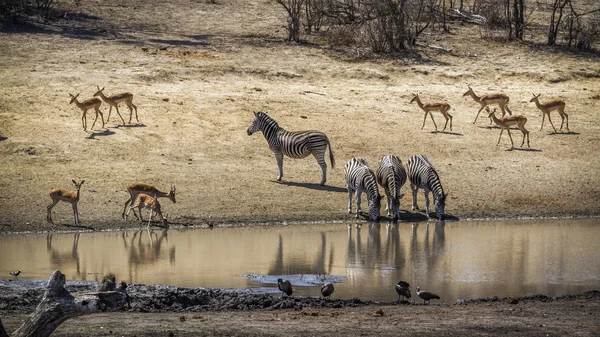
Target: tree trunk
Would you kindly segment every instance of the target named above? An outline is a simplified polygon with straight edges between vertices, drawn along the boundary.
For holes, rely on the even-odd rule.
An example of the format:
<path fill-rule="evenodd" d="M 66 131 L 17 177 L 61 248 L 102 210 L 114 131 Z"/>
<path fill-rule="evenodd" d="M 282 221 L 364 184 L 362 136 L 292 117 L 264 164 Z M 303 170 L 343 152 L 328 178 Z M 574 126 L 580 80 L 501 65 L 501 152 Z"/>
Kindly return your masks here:
<path fill-rule="evenodd" d="M 45 294 L 36 309 L 27 319 L 24 323 L 14 334 L 17 337 L 49 337 L 55 329 L 67 319 L 87 314 L 103 311 L 114 311 L 122 309 L 126 302 L 125 295 L 120 292 L 116 291 L 93 293 L 88 293 L 74 298 L 64 287 L 65 283 L 65 276 L 57 269 L 49 279 Z M 2 326 L 1 320 L 0 323 L 0 337 L 8 337 L 8 335 Z"/>

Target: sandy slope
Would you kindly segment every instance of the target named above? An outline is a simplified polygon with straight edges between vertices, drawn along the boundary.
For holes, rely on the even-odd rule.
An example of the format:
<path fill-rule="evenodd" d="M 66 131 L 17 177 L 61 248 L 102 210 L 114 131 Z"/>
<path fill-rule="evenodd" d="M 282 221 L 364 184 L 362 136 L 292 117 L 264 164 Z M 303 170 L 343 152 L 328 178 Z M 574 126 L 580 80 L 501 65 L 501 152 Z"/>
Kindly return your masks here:
<path fill-rule="evenodd" d="M 351 220 L 346 213 L 347 196 L 342 166 L 353 156 L 363 156 L 374 168 L 381 155 L 396 154 L 405 162 L 412 153 L 424 153 L 436 166 L 449 197 L 446 211 L 455 218 L 598 215 L 600 208 L 599 146 L 600 64 L 597 55 L 575 54 L 532 46 L 486 41 L 471 44 L 464 36 L 481 36 L 478 28 L 456 26 L 453 35 L 427 35 L 423 41 L 454 48 L 450 54 L 424 49 L 422 58 L 357 60 L 344 53 L 312 44 L 296 45 L 282 41 L 284 13 L 269 1 L 167 2 L 132 1 L 135 9 L 109 1 L 97 6 L 86 2 L 77 8 L 70 3 L 58 3 L 71 11 L 64 20 L 36 29 L 18 28 L 0 34 L 0 157 L 0 231 L 65 229 L 73 221 L 70 205 L 60 204 L 54 209 L 55 227 L 44 221 L 51 187 L 71 188 L 71 179 L 85 179 L 80 205 L 82 224 L 96 228 L 124 226 L 120 219 L 128 183 L 150 182 L 167 191 L 171 183 L 177 186 L 177 204 L 163 201 L 163 207 L 175 224 L 204 224 L 208 222 L 295 220 Z M 313 158 L 284 161 L 284 184 L 274 183 L 278 167 L 262 135 L 246 136 L 246 130 L 256 110 L 266 111 L 288 130 L 319 129 L 331 138 L 337 166 L 329 171 L 327 188 L 319 188 L 320 170 Z M 462 97 L 469 83 L 478 93 L 498 91 L 508 94 L 512 111 L 527 116 L 532 149 L 508 151 L 510 143 L 506 133 L 497 147 L 499 128 L 489 128 L 486 115 L 472 125 L 478 105 L 468 97 Z M 114 111 L 104 130 L 98 124 L 93 131 L 82 129 L 80 110 L 69 104 L 69 93 L 91 98 L 97 85 L 112 93 L 131 91 L 139 110 L 140 124 L 122 125 Z M 566 100 L 571 132 L 552 133 L 548 122 L 540 132 L 541 114 L 529 100 L 533 92 L 542 94 L 542 100 L 557 98 Z M 435 133 L 430 119 L 421 130 L 423 114 L 415 104 L 408 105 L 413 93 L 419 93 L 423 100 L 446 100 L 452 105 L 453 131 Z M 401 208 L 408 211 L 411 199 L 407 185 Z M 521 144 L 521 133 L 513 130 L 514 143 Z M 405 214 L 406 219 L 422 219 L 422 214 Z M 127 122 L 129 113 L 124 106 L 119 110 Z M 444 119 L 434 114 L 440 130 Z M 555 126 L 561 125 L 557 114 L 553 112 Z M 165 20 L 152 20 L 159 11 Z"/>

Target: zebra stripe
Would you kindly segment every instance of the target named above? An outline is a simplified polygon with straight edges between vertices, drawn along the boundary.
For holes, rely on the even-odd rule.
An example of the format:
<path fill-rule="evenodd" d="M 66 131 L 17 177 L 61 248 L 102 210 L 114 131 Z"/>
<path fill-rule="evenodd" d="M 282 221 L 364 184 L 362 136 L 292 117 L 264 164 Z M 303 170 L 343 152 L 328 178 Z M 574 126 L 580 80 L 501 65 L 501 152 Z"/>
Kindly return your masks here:
<path fill-rule="evenodd" d="M 255 118 L 247 130 L 248 135 L 252 135 L 254 132 L 261 131 L 268 143 L 276 158 L 279 170 L 279 175 L 276 181 L 281 181 L 283 174 L 283 155 L 297 159 L 304 158 L 311 154 L 315 157 L 322 170 L 322 179 L 320 185 L 324 185 L 326 181 L 326 177 L 327 165 L 325 159 L 325 153 L 328 146 L 329 148 L 329 156 L 332 168 L 336 167 L 333 152 L 328 138 L 324 133 L 317 131 L 304 131 L 290 132 L 280 127 L 276 121 L 263 112 L 254 112 Z"/>
<path fill-rule="evenodd" d="M 425 156 L 421 155 L 413 155 L 407 162 L 408 179 L 410 180 L 413 200 L 412 208 L 413 210 L 418 209 L 417 201 L 417 193 L 419 188 L 425 189 L 424 191 L 426 202 L 426 212 L 428 218 L 429 216 L 429 192 L 432 192 L 434 199 L 434 207 L 439 219 L 442 220 L 444 216 L 445 202 L 447 194 L 444 193 L 440 179 L 436 171 L 433 166 Z"/>
<path fill-rule="evenodd" d="M 380 206 L 381 197 L 379 193 L 374 172 L 369 167 L 367 163 L 364 159 L 355 157 L 348 161 L 344 170 L 348 193 L 348 213 L 352 213 L 352 195 L 354 191 L 356 193 L 357 205 L 356 218 L 358 218 L 361 211 L 361 193 L 366 191 L 368 203 L 368 217 L 374 221 L 378 221 L 380 217 Z"/>
<path fill-rule="evenodd" d="M 379 161 L 379 165 L 376 171 L 376 176 L 377 182 L 385 191 L 387 198 L 387 215 L 389 216 L 393 215 L 395 220 L 399 219 L 400 211 L 400 200 L 404 195 L 399 193 L 401 188 L 406 182 L 407 175 L 400 159 L 394 155 L 386 155 Z"/>

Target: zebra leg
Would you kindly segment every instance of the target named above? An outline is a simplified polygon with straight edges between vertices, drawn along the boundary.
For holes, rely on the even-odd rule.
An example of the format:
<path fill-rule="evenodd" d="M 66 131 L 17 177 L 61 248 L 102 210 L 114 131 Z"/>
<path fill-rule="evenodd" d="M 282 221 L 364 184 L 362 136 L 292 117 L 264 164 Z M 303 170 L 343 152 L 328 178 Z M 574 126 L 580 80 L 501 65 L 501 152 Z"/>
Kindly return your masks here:
<path fill-rule="evenodd" d="M 327 166 L 325 160 L 325 152 L 318 154 L 317 153 L 313 153 L 313 155 L 317 161 L 320 166 L 322 170 L 322 179 L 320 185 L 323 186 L 325 185 L 326 179 Z"/>
<path fill-rule="evenodd" d="M 426 187 L 424 190 L 424 194 L 426 203 L 426 215 L 428 219 L 429 217 L 429 207 L 430 203 L 429 196 L 429 191 Z"/>
<path fill-rule="evenodd" d="M 389 216 L 393 215 L 391 214 L 392 210 L 392 200 L 390 192 L 388 189 L 385 189 L 386 196 L 387 198 L 386 207 L 387 215 Z"/>
<path fill-rule="evenodd" d="M 354 191 L 348 186 L 347 185 L 348 197 L 348 213 L 351 214 L 352 212 L 352 196 Z"/>
<path fill-rule="evenodd" d="M 413 200 L 412 205 L 412 211 L 417 210 L 419 209 L 417 203 L 417 197 L 418 187 L 411 183 L 412 199 Z"/>
<path fill-rule="evenodd" d="M 281 181 L 282 180 L 283 172 L 283 168 L 282 170 L 283 164 L 283 153 L 279 152 L 274 152 L 276 158 L 279 171 L 279 175 L 278 176 L 277 181 Z"/>
<path fill-rule="evenodd" d="M 360 189 L 357 189 L 356 192 L 356 200 L 357 206 L 356 217 L 357 219 L 362 212 L 361 207 L 361 195 L 362 193 Z"/>

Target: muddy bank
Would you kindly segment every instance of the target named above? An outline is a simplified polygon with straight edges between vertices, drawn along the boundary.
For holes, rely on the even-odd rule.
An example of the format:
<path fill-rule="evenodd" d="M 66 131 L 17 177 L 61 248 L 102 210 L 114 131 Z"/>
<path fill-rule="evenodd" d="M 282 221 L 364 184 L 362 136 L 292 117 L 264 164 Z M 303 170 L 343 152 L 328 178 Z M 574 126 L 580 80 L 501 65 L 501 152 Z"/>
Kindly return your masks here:
<path fill-rule="evenodd" d="M 156 285 L 131 284 L 127 289 L 131 300 L 131 309 L 126 310 L 131 312 L 152 313 L 183 312 L 221 311 L 232 310 L 254 310 L 263 309 L 274 310 L 291 309 L 295 310 L 314 309 L 333 309 L 369 306 L 413 305 L 422 305 L 420 299 L 413 295 L 410 301 L 395 301 L 391 302 L 375 301 L 363 301 L 358 298 L 348 299 L 343 299 L 295 296 L 291 297 L 276 295 L 251 293 L 252 289 L 191 288 Z M 26 314 L 32 312 L 40 301 L 45 291 L 45 281 L 15 281 L 1 280 L 0 285 L 0 315 Z M 527 296 L 516 298 L 487 297 L 478 299 L 460 300 L 455 303 L 447 303 L 431 304 L 445 306 L 459 304 L 463 305 L 471 303 L 504 302 L 537 301 L 541 302 L 560 301 L 576 299 L 587 299 L 591 301 L 600 301 L 600 291 L 589 291 L 582 294 L 553 297 L 542 295 Z M 80 293 L 96 291 L 97 283 L 84 281 L 69 281 L 65 288 L 72 293 Z"/>

